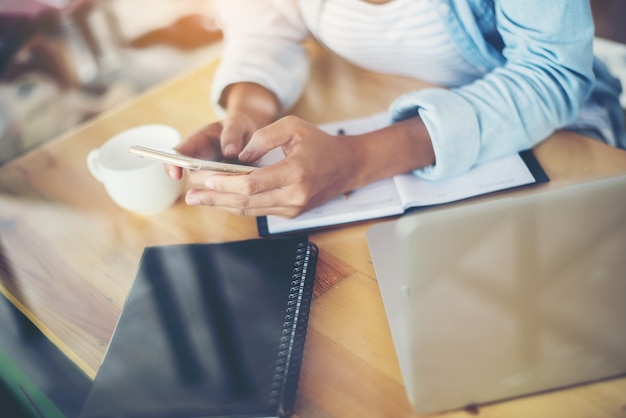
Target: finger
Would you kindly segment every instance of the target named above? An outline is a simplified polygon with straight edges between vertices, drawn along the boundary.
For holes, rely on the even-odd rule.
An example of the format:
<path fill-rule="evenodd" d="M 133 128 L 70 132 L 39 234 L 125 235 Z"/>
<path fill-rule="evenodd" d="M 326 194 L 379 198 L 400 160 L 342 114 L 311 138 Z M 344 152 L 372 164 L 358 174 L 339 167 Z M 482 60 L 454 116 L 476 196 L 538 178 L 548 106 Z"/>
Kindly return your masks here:
<path fill-rule="evenodd" d="M 182 179 L 183 175 L 183 169 L 179 167 L 168 164 L 165 164 L 165 169 L 167 174 L 172 178 L 176 180 L 178 180 Z"/>
<path fill-rule="evenodd" d="M 249 196 L 270 191 L 271 190 L 283 188 L 287 186 L 287 181 L 294 177 L 289 175 L 290 170 L 287 164 L 282 161 L 271 166 L 259 168 L 248 174 L 242 175 L 217 174 L 210 177 L 205 180 L 204 184 L 208 189 L 223 193 L 229 193 Z"/>
<path fill-rule="evenodd" d="M 221 147 L 224 157 L 229 158 L 237 157 L 250 137 L 255 127 L 253 126 L 251 121 L 244 117 L 236 115 L 235 116 L 225 119 L 223 123 L 223 129 L 221 133 Z"/>
<path fill-rule="evenodd" d="M 229 158 L 233 158 L 237 157 L 254 132 L 257 128 L 257 126 L 251 118 L 246 114 L 242 113 L 235 113 L 224 120 L 224 129 L 222 133 L 221 144 L 222 142 L 222 151 L 225 157 Z"/>
<path fill-rule="evenodd" d="M 190 184 L 200 187 L 206 187 L 205 185 L 210 178 L 214 176 L 220 175 L 221 173 L 216 171 L 206 170 L 187 170 L 187 176 Z M 233 174 L 221 174 L 226 176 Z"/>
<path fill-rule="evenodd" d="M 221 156 L 221 152 L 219 148 L 219 137 L 222 130 L 221 124 L 219 122 L 212 123 L 203 127 L 190 135 L 182 142 L 175 147 L 176 151 L 184 155 L 191 156 L 199 158 L 216 159 Z M 166 163 L 165 168 L 167 172 L 173 179 L 181 179 L 184 171 L 179 167 Z M 216 143 L 218 143 L 216 148 Z"/>
<path fill-rule="evenodd" d="M 190 134 L 187 138 L 176 147 L 176 150 L 182 154 L 197 157 L 215 157 L 217 153 L 221 155 L 219 143 L 221 134 L 223 130 L 223 126 L 221 122 L 215 122 L 207 125 Z"/>
<path fill-rule="evenodd" d="M 240 195 L 236 194 L 222 193 L 204 189 L 192 189 L 187 192 L 185 200 L 188 205 L 202 205 L 214 207 L 242 216 L 262 216 L 273 215 L 290 218 L 295 216 L 302 212 L 303 208 L 297 206 L 281 204 L 276 203 L 285 201 L 285 191 L 279 189 L 264 193 L 251 196 Z"/>
<path fill-rule="evenodd" d="M 300 136 L 301 126 L 305 122 L 298 118 L 293 116 L 286 116 L 273 123 L 254 132 L 249 141 L 240 154 L 238 158 L 242 161 L 253 161 L 257 160 L 271 150 L 287 143 Z"/>

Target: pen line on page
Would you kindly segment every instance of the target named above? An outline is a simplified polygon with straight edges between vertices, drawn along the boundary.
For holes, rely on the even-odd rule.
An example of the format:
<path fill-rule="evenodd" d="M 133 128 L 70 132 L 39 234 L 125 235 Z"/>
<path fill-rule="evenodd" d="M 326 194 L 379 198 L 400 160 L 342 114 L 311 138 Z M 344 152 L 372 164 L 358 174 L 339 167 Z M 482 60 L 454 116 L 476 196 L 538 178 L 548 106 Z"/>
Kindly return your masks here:
<path fill-rule="evenodd" d="M 345 131 L 343 128 L 339 128 L 336 133 L 338 136 L 345 135 Z M 347 191 L 349 192 L 345 192 L 343 195 L 346 200 L 349 199 L 352 192 L 353 191 Z"/>

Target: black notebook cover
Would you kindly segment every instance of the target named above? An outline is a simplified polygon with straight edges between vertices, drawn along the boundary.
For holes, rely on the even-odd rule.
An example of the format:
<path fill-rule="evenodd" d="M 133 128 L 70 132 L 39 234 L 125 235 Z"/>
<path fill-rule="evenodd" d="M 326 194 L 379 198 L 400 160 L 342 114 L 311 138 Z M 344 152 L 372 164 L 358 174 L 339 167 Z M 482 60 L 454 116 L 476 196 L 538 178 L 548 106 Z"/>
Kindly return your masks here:
<path fill-rule="evenodd" d="M 81 415 L 85 418 L 98 417 L 279 417 L 290 416 L 295 399 L 317 259 L 317 248 L 303 236 L 276 239 L 260 239 L 214 244 L 192 244 L 149 247 L 145 249 L 137 274 Z"/>

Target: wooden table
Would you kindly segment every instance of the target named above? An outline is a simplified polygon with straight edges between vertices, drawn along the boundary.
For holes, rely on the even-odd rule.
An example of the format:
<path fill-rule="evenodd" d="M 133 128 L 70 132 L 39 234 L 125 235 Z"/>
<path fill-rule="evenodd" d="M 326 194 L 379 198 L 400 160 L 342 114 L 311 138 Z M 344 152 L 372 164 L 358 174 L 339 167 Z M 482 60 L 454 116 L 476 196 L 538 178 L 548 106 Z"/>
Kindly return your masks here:
<path fill-rule="evenodd" d="M 187 207 L 182 201 L 164 213 L 148 217 L 135 216 L 116 207 L 88 172 L 84 161 L 89 150 L 101 145 L 107 138 L 120 131 L 139 124 L 160 123 L 174 125 L 184 136 L 216 117 L 209 104 L 209 91 L 215 62 L 151 90 L 136 99 L 4 166 L 0 171 L 0 290 L 91 378 L 95 376 L 136 271 L 144 246 L 194 242 L 220 242 L 258 237 L 254 219 L 238 217 L 213 208 Z M 407 400 L 364 234 L 375 221 L 314 234 L 309 238 L 320 247 L 318 273 L 296 408 L 298 417 L 413 417 Z M 425 87 L 422 83 L 406 79 L 382 76 L 356 69 L 337 58 L 312 45 L 314 61 L 312 83 L 293 112 L 318 123 L 371 114 L 385 109 L 396 96 L 407 90 Z M 480 408 L 481 417 L 626 417 L 626 377 L 492 404 Z M 626 172 L 626 153 L 575 135 L 556 134 L 536 149 L 537 157 L 553 181 L 539 188 L 554 188 L 569 183 Z M 441 416 L 468 417 L 477 411 L 454 411 Z"/>

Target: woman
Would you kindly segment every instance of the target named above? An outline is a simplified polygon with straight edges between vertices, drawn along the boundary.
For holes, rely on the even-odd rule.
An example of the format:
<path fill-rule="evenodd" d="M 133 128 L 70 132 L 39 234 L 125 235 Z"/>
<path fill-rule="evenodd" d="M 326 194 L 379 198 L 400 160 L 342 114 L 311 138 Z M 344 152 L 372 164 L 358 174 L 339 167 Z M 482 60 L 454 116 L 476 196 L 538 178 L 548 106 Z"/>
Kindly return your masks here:
<path fill-rule="evenodd" d="M 282 147 L 286 159 L 245 176 L 216 175 L 203 177 L 204 187 L 187 191 L 186 202 L 191 205 L 212 205 L 243 215 L 258 216 L 272 214 L 290 218 L 341 194 L 377 180 L 410 171 L 429 180 L 460 174 L 478 163 L 532 147 L 559 129 L 567 129 L 626 149 L 626 138 L 618 97 L 622 89 L 603 64 L 593 57 L 592 43 L 594 30 L 589 1 L 585 0 L 337 0 L 218 0 L 217 12 L 224 31 L 223 59 L 214 82 L 214 100 L 224 112 L 224 120 L 203 127 L 178 147 L 182 152 L 197 154 L 217 143 L 225 157 L 237 157 L 244 162 L 254 161 L 273 148 Z M 413 77 L 444 87 L 415 91 L 398 98 L 389 108 L 393 123 L 384 129 L 357 136 L 343 136 L 340 140 L 293 116 L 279 118 L 297 100 L 308 77 L 307 55 L 300 42 L 310 35 L 350 62 L 372 71 Z M 181 178 L 181 169 L 169 166 L 170 176 Z"/>

